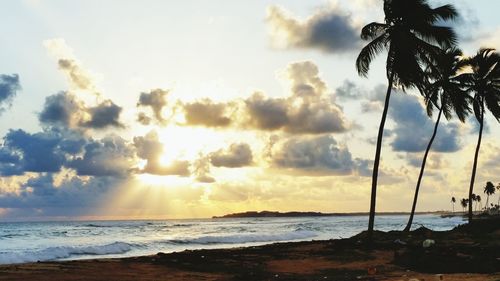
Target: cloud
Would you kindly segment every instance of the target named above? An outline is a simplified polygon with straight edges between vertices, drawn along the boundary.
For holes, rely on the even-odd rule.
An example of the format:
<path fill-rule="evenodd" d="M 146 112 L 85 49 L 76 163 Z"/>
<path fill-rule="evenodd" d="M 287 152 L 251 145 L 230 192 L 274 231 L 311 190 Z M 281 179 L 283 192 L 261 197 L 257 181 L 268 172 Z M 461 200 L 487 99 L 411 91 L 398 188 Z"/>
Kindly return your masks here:
<path fill-rule="evenodd" d="M 394 151 L 403 152 L 420 152 L 425 150 L 427 146 L 434 128 L 435 121 L 427 116 L 426 110 L 420 102 L 421 97 L 414 95 L 408 94 L 393 88 L 388 115 L 394 122 L 394 128 L 388 129 L 383 134 L 394 138 L 391 144 Z M 438 130 L 437 135 L 432 147 L 432 151 L 443 152 L 455 152 L 462 148 L 462 144 L 460 138 L 461 133 L 459 125 L 454 122 L 448 122 L 442 118 Z M 382 85 L 377 85 L 365 101 L 361 102 L 362 111 L 365 113 L 382 110 L 386 92 L 386 87 Z"/>
<path fill-rule="evenodd" d="M 146 160 L 146 164 L 143 169 L 139 170 L 138 173 L 146 173 L 156 175 L 168 175 L 189 176 L 190 174 L 189 167 L 190 165 L 188 161 L 180 160 L 176 160 L 168 165 L 163 165 L 160 160 L 164 150 L 163 144 L 159 141 L 157 133 L 154 130 L 142 137 L 134 137 L 133 141 L 138 157 Z"/>
<path fill-rule="evenodd" d="M 291 138 L 279 144 L 274 145 L 271 152 L 271 164 L 276 167 L 301 171 L 313 174 L 338 175 L 353 175 L 357 169 L 357 162 L 360 160 L 355 160 L 346 146 L 340 145 L 332 136 L 322 136 L 310 138 Z M 367 162 L 360 161 L 361 166 L 367 166 Z"/>
<path fill-rule="evenodd" d="M 210 170 L 210 156 L 201 155 L 200 156 L 193 164 L 194 171 L 193 172 L 196 176 L 196 181 L 203 183 L 213 183 L 217 180 L 211 175 Z"/>
<path fill-rule="evenodd" d="M 218 167 L 237 168 L 251 165 L 253 160 L 252 150 L 249 145 L 245 143 L 241 143 L 237 144 L 235 143 L 230 146 L 228 150 L 219 150 L 215 152 L 210 154 L 210 161 L 213 166 Z"/>
<path fill-rule="evenodd" d="M 329 53 L 339 53 L 350 52 L 359 48 L 361 41 L 359 35 L 361 27 L 354 23 L 351 14 L 345 12 L 335 5 L 320 10 L 305 20 L 300 20 L 295 18 L 283 9 L 277 6 L 271 6 L 267 8 L 267 17 L 266 19 L 272 30 L 271 34 L 274 44 L 288 48 L 311 48 L 320 50 Z"/>
<path fill-rule="evenodd" d="M 66 161 L 65 150 L 61 145 L 62 139 L 59 133 L 55 132 L 41 132 L 33 134 L 28 133 L 22 130 L 11 130 L 4 136 L 4 143 L 1 149 L 4 156 L 2 162 L 0 173 L 5 176 L 14 175 L 21 175 L 27 172 L 59 172 Z"/>
<path fill-rule="evenodd" d="M 185 123 L 184 125 L 193 126 L 218 127 L 227 127 L 231 125 L 231 111 L 235 110 L 235 103 L 215 103 L 208 99 L 204 99 L 191 103 L 186 103 L 181 105 L 182 109 L 184 113 Z"/>
<path fill-rule="evenodd" d="M 164 108 L 167 104 L 166 98 L 169 93 L 169 90 L 155 89 L 148 92 L 150 93 L 145 92 L 141 93 L 137 105 L 139 107 L 150 107 L 152 111 L 154 116 L 154 120 L 156 120 L 158 124 L 164 124 L 167 120 L 163 117 L 162 112 Z M 152 120 L 153 119 L 146 114 L 147 113 L 141 112 L 138 117 L 139 122 L 144 125 L 149 125 Z"/>
<path fill-rule="evenodd" d="M 105 202 L 109 199 L 109 195 L 123 184 L 124 179 L 118 179 L 111 177 L 101 177 L 84 180 L 79 177 L 74 176 L 64 177 L 61 182 L 57 182 L 53 174 L 40 174 L 21 183 L 20 188 L 17 193 L 2 192 L 0 189 L 0 208 L 7 208 L 12 212 L 11 217 L 24 216 L 72 216 L 87 215 L 93 212 Z"/>
<path fill-rule="evenodd" d="M 426 165 L 426 169 L 440 170 L 448 165 L 441 155 L 436 154 L 432 154 L 427 158 Z M 403 157 L 400 158 L 406 159 L 407 163 L 416 168 L 420 168 L 422 163 L 423 157 L 422 155 L 418 155 L 410 153 L 408 153 Z"/>
<path fill-rule="evenodd" d="M 121 107 L 116 105 L 110 100 L 106 100 L 93 107 L 86 108 L 86 112 L 90 115 L 90 119 L 87 121 L 85 121 L 81 124 L 85 127 L 96 129 L 102 129 L 108 127 L 124 128 L 124 126 L 119 120 L 122 109 Z"/>
<path fill-rule="evenodd" d="M 66 43 L 64 39 L 57 38 L 44 41 L 44 45 L 49 52 L 57 59 L 59 68 L 67 77 L 70 85 L 70 89 L 53 95 L 46 98 L 44 107 L 39 115 L 39 120 L 42 124 L 52 126 L 60 126 L 73 129 L 78 127 L 82 128 L 103 129 L 110 127 L 123 128 L 124 126 L 119 120 L 122 108 L 109 99 L 103 99 L 96 86 L 92 78 L 75 57 L 72 50 Z M 96 102 L 92 104 L 86 104 L 83 98 L 77 95 L 82 91 L 95 95 Z"/>
<path fill-rule="evenodd" d="M 335 96 L 342 100 L 355 100 L 360 98 L 365 95 L 365 91 L 353 82 L 348 80 L 345 80 L 341 86 L 336 89 Z"/>
<path fill-rule="evenodd" d="M 95 87 L 91 78 L 75 59 L 66 59 L 62 58 L 58 60 L 58 66 L 67 76 L 71 85 L 76 89 L 85 90 L 95 91 Z"/>
<path fill-rule="evenodd" d="M 58 173 L 64 168 L 76 170 L 77 175 L 92 176 L 109 176 L 122 177 L 130 173 L 135 160 L 134 156 L 135 150 L 120 137 L 116 136 L 109 136 L 99 140 L 88 139 L 76 132 L 68 131 L 48 130 L 32 134 L 21 130 L 10 130 L 4 138 L 4 143 L 0 150 L 0 174 L 4 176 L 22 175 L 28 172 L 43 173 Z"/>
<path fill-rule="evenodd" d="M 343 132 L 349 129 L 350 125 L 347 121 L 340 106 L 334 103 L 329 97 L 327 93 L 327 87 L 323 80 L 319 77 L 319 71 L 316 65 L 312 62 L 306 61 L 307 62 L 292 63 L 287 69 L 288 78 L 291 83 L 291 96 L 287 98 L 268 98 L 260 93 L 256 93 L 245 101 L 245 105 L 247 113 L 247 126 L 261 130 L 282 130 L 289 133 L 296 134 L 319 134 L 337 132 Z"/>
<path fill-rule="evenodd" d="M 3 73 L 0 77 L 0 114 L 7 108 L 11 106 L 12 101 L 16 94 L 21 88 L 18 74 L 7 75 Z"/>
<path fill-rule="evenodd" d="M 110 127 L 123 128 L 124 126 L 119 120 L 122 108 L 113 103 L 111 100 L 106 100 L 94 106 L 87 107 L 76 95 L 67 92 L 60 92 L 56 94 L 49 96 L 45 100 L 44 107 L 38 116 L 41 123 L 45 125 L 74 129 L 79 128 L 104 129 Z"/>
<path fill-rule="evenodd" d="M 60 92 L 60 93 L 46 97 L 45 101 L 44 106 L 38 117 L 40 122 L 43 124 L 47 124 L 55 126 L 60 126 L 70 128 L 77 126 L 83 117 L 84 110 L 81 110 L 86 106 L 73 95 L 66 92 Z"/>
<path fill-rule="evenodd" d="M 395 137 L 391 145 L 394 151 L 415 152 L 420 152 L 425 150 L 430 139 L 435 123 L 435 121 L 428 117 L 424 108 L 419 101 L 419 97 L 398 92 L 392 96 L 389 113 L 390 117 L 394 120 L 395 124 L 393 131 Z M 462 146 L 460 139 L 460 134 L 459 125 L 455 123 L 448 123 L 442 120 L 432 147 L 432 151 L 443 152 L 457 152 Z"/>
<path fill-rule="evenodd" d="M 67 167 L 74 169 L 78 175 L 89 176 L 95 176 L 99 177 L 106 176 L 123 177 L 127 175 L 131 172 L 131 168 L 134 164 L 135 157 L 134 159 L 135 150 L 120 137 L 118 136 L 109 136 L 100 140 L 90 141 L 84 146 L 84 153 L 82 156 L 76 157 L 67 164 Z"/>

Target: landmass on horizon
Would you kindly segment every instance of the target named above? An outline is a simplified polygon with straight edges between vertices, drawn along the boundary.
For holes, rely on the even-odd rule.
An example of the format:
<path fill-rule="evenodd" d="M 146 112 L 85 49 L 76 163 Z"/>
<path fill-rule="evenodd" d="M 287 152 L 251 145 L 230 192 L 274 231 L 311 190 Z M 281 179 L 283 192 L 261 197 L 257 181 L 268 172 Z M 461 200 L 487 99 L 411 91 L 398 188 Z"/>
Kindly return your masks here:
<path fill-rule="evenodd" d="M 358 216 L 369 215 L 369 212 L 336 213 L 327 213 L 310 211 L 306 212 L 296 211 L 285 212 L 273 211 L 248 211 L 242 212 L 228 214 L 220 216 L 213 216 L 212 219 L 223 218 L 232 218 L 271 217 L 314 217 L 337 216 Z M 422 212 L 416 212 L 416 214 L 432 214 L 447 215 L 451 215 L 451 213 L 446 211 L 426 211 Z M 409 212 L 377 212 L 378 215 L 409 215 Z M 460 215 L 460 213 L 453 213 L 453 215 Z"/>

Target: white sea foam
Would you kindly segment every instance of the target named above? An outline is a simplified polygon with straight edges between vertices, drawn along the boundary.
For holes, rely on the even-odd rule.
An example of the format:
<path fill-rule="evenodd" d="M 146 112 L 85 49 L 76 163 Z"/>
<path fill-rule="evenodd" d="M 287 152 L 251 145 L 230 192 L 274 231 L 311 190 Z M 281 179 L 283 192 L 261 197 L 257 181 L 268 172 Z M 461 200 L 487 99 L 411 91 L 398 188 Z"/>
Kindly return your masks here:
<path fill-rule="evenodd" d="M 317 234 L 311 231 L 294 231 L 292 232 L 287 232 L 272 234 L 256 234 L 252 233 L 246 234 L 218 235 L 213 235 L 203 236 L 191 238 L 181 238 L 169 240 L 169 242 L 173 243 L 192 244 L 242 244 L 247 243 L 268 242 L 272 242 L 287 241 L 304 239 L 311 238 L 317 236 Z"/>
<path fill-rule="evenodd" d="M 83 255 L 98 255 L 121 254 L 130 251 L 132 245 L 121 242 L 116 242 L 111 244 L 96 246 L 90 246 L 70 247 L 68 246 L 52 247 L 37 251 L 29 251 L 17 253 L 4 253 L 0 252 L 0 264 L 23 263 L 41 261 L 45 261 L 69 258 L 74 256 Z"/>

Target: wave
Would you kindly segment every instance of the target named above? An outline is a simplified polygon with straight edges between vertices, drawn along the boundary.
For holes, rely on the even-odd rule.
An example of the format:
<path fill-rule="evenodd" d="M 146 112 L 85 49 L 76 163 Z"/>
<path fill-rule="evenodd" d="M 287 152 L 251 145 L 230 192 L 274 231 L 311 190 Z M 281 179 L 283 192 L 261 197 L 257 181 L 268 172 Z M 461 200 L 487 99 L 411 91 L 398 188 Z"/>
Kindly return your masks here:
<path fill-rule="evenodd" d="M 247 243 L 270 242 L 274 242 L 295 240 L 311 238 L 317 236 L 317 234 L 313 232 L 309 231 L 295 231 L 293 232 L 287 232 L 276 234 L 246 234 L 224 235 L 213 235 L 203 236 L 192 238 L 183 238 L 173 239 L 168 241 L 169 243 L 180 244 L 242 244 Z"/>
<path fill-rule="evenodd" d="M 97 246 L 83 246 L 77 247 L 67 246 L 51 247 L 38 251 L 30 251 L 18 253 L 0 253 L 0 264 L 25 263 L 30 262 L 54 260 L 68 258 L 73 256 L 86 255 L 97 255 L 122 254 L 131 250 L 131 245 L 123 242 L 115 242 L 110 244 Z"/>
<path fill-rule="evenodd" d="M 94 222 L 90 223 L 87 223 L 79 226 L 82 227 L 102 228 L 121 227 L 121 228 L 128 227 L 142 227 L 152 225 L 154 224 L 150 222 Z"/>

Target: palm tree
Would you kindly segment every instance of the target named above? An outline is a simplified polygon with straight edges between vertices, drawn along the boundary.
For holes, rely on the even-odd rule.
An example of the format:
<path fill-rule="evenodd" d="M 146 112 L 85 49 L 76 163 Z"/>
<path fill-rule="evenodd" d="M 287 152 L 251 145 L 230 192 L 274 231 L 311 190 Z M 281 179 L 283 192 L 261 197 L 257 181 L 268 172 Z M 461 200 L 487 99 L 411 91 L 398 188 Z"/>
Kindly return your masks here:
<path fill-rule="evenodd" d="M 479 134 L 476 148 L 474 158 L 470 183 L 469 194 L 469 200 L 471 200 L 473 192 L 478 160 L 482 137 L 484 122 L 485 105 L 497 120 L 500 121 L 500 55 L 493 49 L 481 48 L 475 56 L 465 59 L 466 63 L 471 67 L 472 71 L 468 73 L 461 74 L 457 79 L 467 87 L 469 92 L 473 94 L 473 108 L 475 116 L 479 123 Z M 469 204 L 469 212 L 468 217 L 470 223 L 472 220 L 472 208 Z"/>
<path fill-rule="evenodd" d="M 452 207 L 452 211 L 454 214 L 454 206 L 456 202 L 456 198 L 454 197 L 451 198 Z"/>
<path fill-rule="evenodd" d="M 479 203 L 479 210 L 482 210 L 481 197 L 480 195 L 476 195 L 476 200 L 478 205 Z M 477 209 L 477 204 L 476 206 L 476 211 Z"/>
<path fill-rule="evenodd" d="M 439 111 L 432 135 L 426 149 L 421 165 L 420 171 L 416 185 L 414 198 L 412 208 L 409 219 L 404 231 L 409 231 L 412 224 L 417 203 L 419 191 L 425 168 L 427 158 L 437 132 L 442 113 L 447 120 L 451 120 L 453 111 L 463 123 L 471 110 L 469 104 L 470 98 L 462 88 L 462 86 L 455 78 L 464 66 L 461 58 L 463 54 L 461 50 L 456 48 L 449 48 L 439 54 L 436 59 L 437 65 L 430 64 L 427 70 L 429 77 L 433 80 L 429 85 L 425 85 L 424 90 L 428 116 L 432 116 L 433 109 L 440 101 Z"/>
<path fill-rule="evenodd" d="M 495 192 L 495 187 L 493 183 L 488 181 L 486 184 L 486 186 L 484 188 L 484 193 L 487 195 L 486 206 L 488 206 L 489 198 L 489 196 L 494 194 Z"/>
<path fill-rule="evenodd" d="M 499 196 L 497 205 L 499 205 L 500 207 L 500 184 L 499 182 L 497 186 L 496 187 L 497 192 L 498 190 Z"/>
<path fill-rule="evenodd" d="M 453 30 L 448 27 L 437 25 L 445 21 L 457 18 L 457 10 L 452 5 L 446 5 L 436 8 L 431 8 L 426 0 L 384 0 L 384 7 L 385 19 L 384 23 L 373 22 L 362 28 L 361 35 L 362 40 L 372 40 L 361 51 L 356 62 L 356 67 L 359 74 L 366 77 L 369 71 L 370 65 L 375 56 L 385 50 L 389 51 L 386 60 L 386 75 L 388 79 L 388 85 L 384 108 L 379 128 L 373 169 L 368 234 L 368 239 L 371 240 L 373 230 L 375 214 L 377 185 L 382 139 L 392 88 L 398 86 L 402 88 L 420 87 L 425 75 L 421 66 L 432 62 L 439 49 L 437 45 L 448 48 L 456 43 L 457 39 Z"/>
<path fill-rule="evenodd" d="M 468 201 L 470 200 L 463 198 L 462 198 L 460 202 L 463 209 L 464 214 L 465 212 L 466 207 L 467 209 Z"/>

